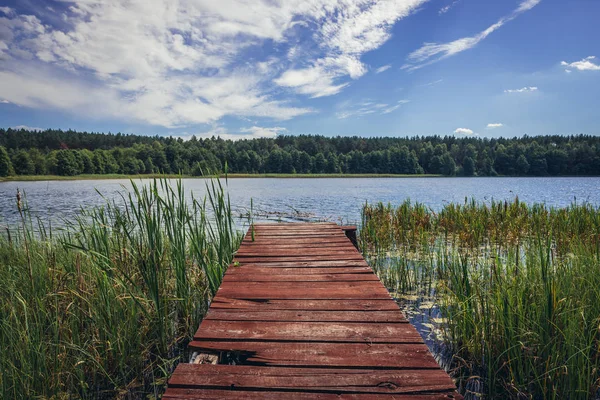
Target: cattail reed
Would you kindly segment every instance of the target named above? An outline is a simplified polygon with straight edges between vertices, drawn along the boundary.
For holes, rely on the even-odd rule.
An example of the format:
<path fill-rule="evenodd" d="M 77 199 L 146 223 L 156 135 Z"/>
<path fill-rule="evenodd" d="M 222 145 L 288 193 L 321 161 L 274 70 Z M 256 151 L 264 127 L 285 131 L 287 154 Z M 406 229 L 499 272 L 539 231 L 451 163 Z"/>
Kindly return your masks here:
<path fill-rule="evenodd" d="M 396 207 L 380 204 L 364 206 L 360 235 L 361 245 L 371 264 L 385 284 L 400 295 L 416 291 L 429 294 L 432 287 L 445 322 L 440 326 L 445 332 L 446 343 L 453 351 L 456 376 L 465 382 L 477 375 L 483 382 L 482 396 L 489 398 L 590 399 L 597 395 L 600 382 L 600 209 L 587 204 L 574 204 L 565 208 L 551 208 L 540 204 L 528 205 L 517 198 L 513 201 L 481 203 L 468 199 L 462 204 L 448 204 L 436 213 L 421 204 L 407 201 Z"/>
<path fill-rule="evenodd" d="M 143 187 L 131 181 L 132 188 L 118 199 L 107 199 L 103 207 L 84 210 L 61 229 L 53 229 L 40 221 L 34 224 L 23 195 L 18 191 L 16 207 L 21 217 L 19 229 L 10 229 L 10 235 L 0 235 L 0 367 L 0 398 L 135 398 L 158 397 L 170 372 L 183 354 L 184 345 L 192 337 L 242 237 L 235 227 L 226 190 L 219 181 L 207 181 L 207 194 L 204 200 L 186 196 L 182 181 L 156 180 Z"/>

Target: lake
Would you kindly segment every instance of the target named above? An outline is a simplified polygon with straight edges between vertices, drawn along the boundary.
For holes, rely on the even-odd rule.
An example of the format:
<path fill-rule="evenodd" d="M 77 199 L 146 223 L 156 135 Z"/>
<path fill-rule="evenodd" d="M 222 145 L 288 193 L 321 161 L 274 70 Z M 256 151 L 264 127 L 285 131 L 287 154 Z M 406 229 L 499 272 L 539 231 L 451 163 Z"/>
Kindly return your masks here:
<path fill-rule="evenodd" d="M 247 178 L 228 179 L 228 188 L 233 208 L 239 213 L 249 210 L 252 198 L 257 221 L 274 220 L 327 220 L 352 224 L 359 223 L 361 206 L 367 201 L 371 203 L 380 201 L 396 205 L 408 198 L 421 202 L 436 210 L 449 202 L 463 202 L 466 197 L 482 201 L 512 199 L 516 196 L 528 203 L 544 203 L 551 206 L 566 206 L 575 201 L 600 205 L 600 178 L 567 178 L 305 178 Z M 15 199 L 17 188 L 26 194 L 31 211 L 45 220 L 49 219 L 56 223 L 75 214 L 82 207 L 87 208 L 103 204 L 105 200 L 96 191 L 111 199 L 131 186 L 129 180 L 83 180 L 71 181 L 0 182 L 0 221 L 1 225 L 12 224 L 18 220 Z M 184 179 L 185 189 L 200 198 L 205 192 L 206 179 Z"/>

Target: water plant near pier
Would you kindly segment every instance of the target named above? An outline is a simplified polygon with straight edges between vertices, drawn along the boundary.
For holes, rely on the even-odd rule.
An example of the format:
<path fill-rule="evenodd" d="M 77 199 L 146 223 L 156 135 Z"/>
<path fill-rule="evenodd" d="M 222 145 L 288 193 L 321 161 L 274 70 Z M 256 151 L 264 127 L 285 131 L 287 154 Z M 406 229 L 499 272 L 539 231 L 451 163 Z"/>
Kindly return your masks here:
<path fill-rule="evenodd" d="M 119 199 L 107 199 L 104 207 L 81 210 L 80 215 L 59 229 L 45 224 L 29 213 L 24 199 L 19 200 L 20 226 L 6 228 L 0 239 L 0 393 L 0 398 L 157 398 L 170 372 L 182 355 L 181 350 L 198 325 L 241 239 L 234 225 L 228 196 L 220 181 L 209 181 L 205 199 L 195 199 L 186 195 L 182 181 L 157 180 L 143 187 L 131 181 L 132 188 Z"/>
<path fill-rule="evenodd" d="M 385 284 L 401 297 L 407 294 L 426 296 L 432 294 L 444 318 L 439 324 L 446 342 L 454 354 L 453 363 L 457 377 L 464 383 L 470 379 L 482 380 L 483 386 L 482 395 L 487 398 L 588 399 L 597 395 L 600 383 L 600 209 L 587 204 L 574 204 L 565 208 L 550 208 L 540 204 L 528 205 L 516 199 L 511 202 L 482 203 L 465 200 L 464 204 L 448 204 L 437 213 L 418 203 L 406 202 L 397 207 L 380 204 L 364 206 L 360 237 L 363 250 Z"/>

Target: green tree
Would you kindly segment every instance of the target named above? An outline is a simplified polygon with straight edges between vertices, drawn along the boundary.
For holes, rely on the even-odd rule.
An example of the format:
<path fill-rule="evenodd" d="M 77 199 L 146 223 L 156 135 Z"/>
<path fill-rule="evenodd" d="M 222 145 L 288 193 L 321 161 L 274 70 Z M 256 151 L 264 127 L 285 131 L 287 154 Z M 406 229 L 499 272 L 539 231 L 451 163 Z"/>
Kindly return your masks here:
<path fill-rule="evenodd" d="M 8 154 L 5 148 L 6 147 L 0 146 L 0 176 L 4 177 L 9 176 L 14 174 L 12 163 Z"/>
<path fill-rule="evenodd" d="M 83 165 L 83 173 L 88 174 L 94 174 L 96 173 L 96 169 L 94 161 L 94 154 L 90 151 L 86 149 L 80 151 L 80 157 L 82 161 Z"/>
<path fill-rule="evenodd" d="M 34 165 L 35 169 L 35 175 L 43 175 L 47 173 L 46 159 L 43 153 L 39 149 L 35 148 L 31 148 L 29 151 L 29 155 Z"/>
<path fill-rule="evenodd" d="M 524 154 L 522 154 L 517 158 L 516 162 L 515 169 L 518 175 L 526 175 L 529 170 L 530 166 Z"/>
<path fill-rule="evenodd" d="M 18 150 L 14 155 L 12 159 L 12 163 L 14 170 L 17 175 L 35 175 L 35 166 L 30 157 L 28 152 L 24 150 Z"/>
<path fill-rule="evenodd" d="M 456 173 L 456 164 L 453 158 L 450 154 L 451 153 L 445 153 L 441 158 L 441 167 L 440 171 L 443 175 L 448 176 L 454 176 Z"/>
<path fill-rule="evenodd" d="M 75 156 L 75 152 L 71 150 L 60 150 L 55 152 L 55 158 L 56 162 L 54 167 L 54 171 L 57 175 L 66 176 L 72 176 L 76 175 L 80 173 L 78 161 Z"/>
<path fill-rule="evenodd" d="M 315 155 L 313 163 L 313 172 L 316 173 L 321 173 L 325 172 L 326 166 L 326 160 L 323 154 L 323 153 L 320 152 Z"/>
<path fill-rule="evenodd" d="M 463 162 L 463 174 L 466 176 L 474 176 L 475 174 L 475 161 L 470 156 L 466 156 Z"/>

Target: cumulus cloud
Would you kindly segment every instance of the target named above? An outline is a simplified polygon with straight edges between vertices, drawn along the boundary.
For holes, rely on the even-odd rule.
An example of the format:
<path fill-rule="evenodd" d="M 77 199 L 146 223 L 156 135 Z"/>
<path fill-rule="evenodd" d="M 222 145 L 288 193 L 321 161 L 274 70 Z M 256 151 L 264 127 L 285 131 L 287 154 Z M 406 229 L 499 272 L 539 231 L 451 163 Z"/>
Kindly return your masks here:
<path fill-rule="evenodd" d="M 504 93 L 529 93 L 533 92 L 538 91 L 538 87 L 522 87 L 524 88 L 516 89 L 510 89 L 504 90 Z"/>
<path fill-rule="evenodd" d="M 569 63 L 563 60 L 561 63 L 562 66 L 569 67 L 564 70 L 568 73 L 572 72 L 568 68 L 575 69 L 581 71 L 596 71 L 600 70 L 600 66 L 593 61 L 597 58 L 594 56 L 590 56 L 578 61 Z"/>
<path fill-rule="evenodd" d="M 502 127 L 505 126 L 501 123 L 490 123 L 486 125 L 488 129 L 493 129 Z"/>
<path fill-rule="evenodd" d="M 402 68 L 410 71 L 415 70 L 468 50 L 474 47 L 494 32 L 523 13 L 531 9 L 541 2 L 541 0 L 526 0 L 521 2 L 517 8 L 509 15 L 501 18 L 495 23 L 481 32 L 469 37 L 465 37 L 446 43 L 426 43 L 420 48 L 409 54 L 407 62 Z"/>
<path fill-rule="evenodd" d="M 73 2 L 53 22 L 25 13 L 19 14 L 7 7 L 0 8 L 0 59 L 3 63 L 0 82 L 5 100 L 27 107 L 48 107 L 86 115 L 108 117 L 170 127 L 179 127 L 202 123 L 213 123 L 226 116 L 255 117 L 283 120 L 312 112 L 311 108 L 294 106 L 293 97 L 285 97 L 288 91 L 312 97 L 329 96 L 340 92 L 354 79 L 360 78 L 368 70 L 361 60 L 363 54 L 379 47 L 389 39 L 392 26 L 428 0 L 302 0 L 249 2 L 240 0 L 178 0 L 153 0 L 141 1 L 115 0 Z M 267 45 L 271 47 L 266 57 L 248 58 L 248 49 Z"/>
<path fill-rule="evenodd" d="M 376 69 L 375 72 L 377 74 L 381 73 L 391 68 L 391 65 L 389 64 L 382 66 Z"/>
<path fill-rule="evenodd" d="M 458 128 L 453 132 L 456 134 L 473 135 L 474 133 L 474 131 L 470 129 L 466 128 Z"/>

